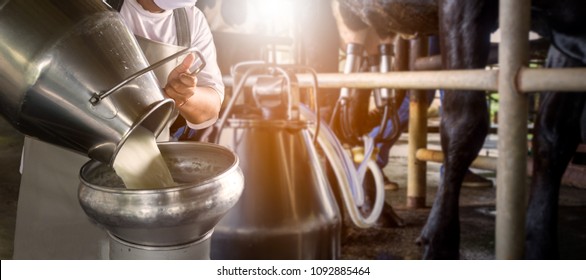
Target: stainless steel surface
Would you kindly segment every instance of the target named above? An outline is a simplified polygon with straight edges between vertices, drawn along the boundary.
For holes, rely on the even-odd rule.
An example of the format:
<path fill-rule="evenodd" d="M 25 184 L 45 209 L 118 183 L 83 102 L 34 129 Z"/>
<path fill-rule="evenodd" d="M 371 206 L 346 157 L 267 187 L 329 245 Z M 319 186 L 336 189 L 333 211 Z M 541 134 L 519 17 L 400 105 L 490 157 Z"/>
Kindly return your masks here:
<path fill-rule="evenodd" d="M 198 57 L 200 61 L 199 66 L 189 75 L 195 76 L 205 67 L 206 63 L 204 58 L 202 54 L 195 47 L 191 47 L 182 50 L 154 63 L 147 67 L 131 75 L 126 78 L 121 82 L 110 89 L 105 91 L 95 93 L 89 101 L 94 105 L 111 94 L 117 91 L 124 86 L 129 84 L 135 79 L 165 64 L 170 61 L 174 60 L 178 57 L 190 53 L 195 53 Z"/>
<path fill-rule="evenodd" d="M 259 79 L 267 74 L 255 77 L 251 76 L 261 70 L 265 71 L 269 68 L 273 68 L 277 75 L 285 76 L 286 86 L 283 90 L 287 92 L 286 102 L 295 104 L 287 104 L 285 110 L 288 112 L 285 112 L 287 119 L 296 120 L 300 118 L 298 101 L 300 100 L 299 82 L 292 71 L 303 72 L 310 76 L 309 83 L 305 85 L 311 89 L 310 94 L 313 98 L 313 103 L 317 105 L 317 95 L 318 87 L 317 74 L 314 69 L 301 65 L 295 65 L 281 66 L 273 64 L 268 64 L 263 61 L 249 61 L 242 62 L 234 66 L 232 70 L 232 75 L 237 78 L 237 83 L 233 86 L 234 95 L 227 104 L 223 113 L 214 125 L 206 130 L 201 137 L 202 141 L 206 141 L 218 143 L 218 133 L 214 136 L 211 135 L 213 131 L 221 131 L 227 121 L 228 117 L 232 116 L 232 111 L 237 103 L 241 105 L 240 95 L 244 91 L 244 87 L 248 85 L 247 82 L 253 78 L 256 83 Z M 316 128 L 316 136 L 313 141 L 316 143 L 320 125 L 318 121 Z M 320 110 L 315 108 L 317 118 L 320 118 Z M 258 106 L 260 104 L 255 100 Z"/>
<path fill-rule="evenodd" d="M 340 242 L 341 218 L 338 207 L 321 166 L 311 138 L 304 122 L 279 121 L 275 120 L 231 120 L 230 125 L 222 130 L 220 143 L 233 149 L 241 160 L 240 166 L 246 178 L 245 189 L 240 200 L 218 224 L 212 237 L 212 259 L 335 259 L 340 257 Z"/>
<path fill-rule="evenodd" d="M 380 67 L 379 72 L 382 73 L 387 73 L 392 71 L 392 64 L 393 54 L 392 47 L 394 47 L 390 44 L 382 44 L 378 47 L 381 55 L 380 60 Z M 380 88 L 380 95 L 382 99 L 386 101 L 387 100 L 391 97 L 391 89 L 387 88 Z"/>
<path fill-rule="evenodd" d="M 499 70 L 493 69 L 489 70 L 453 70 L 431 71 L 396 71 L 388 73 L 317 73 L 319 88 L 340 88 L 344 87 L 372 89 L 377 88 L 414 89 L 469 89 L 476 90 L 497 91 Z M 586 85 L 586 79 L 583 78 L 586 73 L 586 68 L 559 69 L 531 68 L 522 68 L 517 78 L 518 90 L 525 92 L 561 90 L 565 92 L 582 92 Z M 312 85 L 313 77 L 308 74 L 296 74 L 300 87 L 306 87 Z M 234 86 L 234 80 L 228 76 L 224 76 L 223 81 L 226 86 Z M 255 76 L 251 76 L 246 83 L 246 86 L 251 86 L 256 82 Z"/>
<path fill-rule="evenodd" d="M 517 90 L 525 93 L 530 92 L 556 91 L 565 92 L 583 92 L 586 87 L 586 68 L 569 68 L 563 69 L 555 68 L 537 68 L 521 67 L 517 77 Z"/>
<path fill-rule="evenodd" d="M 232 73 L 237 76 L 244 67 L 245 73 L 239 77 L 232 100 L 215 126 L 218 131 L 215 141 L 233 150 L 241 160 L 240 164 L 246 180 L 246 186 L 241 199 L 234 207 L 219 223 L 212 238 L 212 259 L 335 259 L 340 257 L 340 245 L 341 215 L 307 128 L 308 123 L 299 119 L 299 88 L 292 70 L 301 70 L 312 73 L 315 78 L 315 73 L 306 67 L 270 65 L 256 62 L 245 62 L 235 66 Z M 259 94 L 259 86 L 254 96 L 257 107 L 264 110 L 272 110 L 280 113 L 270 113 L 244 114 L 234 109 L 234 102 L 244 91 L 244 86 L 249 76 L 260 70 L 269 70 L 277 77 L 282 77 L 288 82 L 278 81 L 283 86 L 266 88 L 262 87 L 264 94 Z M 318 86 L 314 79 L 314 92 Z M 236 116 L 228 121 L 228 116 Z"/>
<path fill-rule="evenodd" d="M 84 1 L 14 0 L 3 1 L 0 7 L 0 93 L 0 113 L 20 132 L 38 138 L 43 141 L 67 148 L 103 162 L 110 163 L 131 130 L 138 125 L 144 126 L 158 135 L 165 126 L 174 107 L 172 99 L 165 99 L 153 75 L 149 73 L 135 79 L 127 85 L 119 89 L 120 93 L 94 106 L 88 101 L 93 93 L 107 90 L 132 74 L 149 66 L 134 37 L 128 29 L 119 14 L 106 8 L 102 1 L 96 0 Z"/>
<path fill-rule="evenodd" d="M 359 71 L 362 62 L 362 58 L 363 46 L 362 44 L 351 43 L 347 45 L 346 56 L 343 72 L 345 74 L 355 73 Z M 340 91 L 340 99 L 344 100 L 348 99 L 352 91 L 356 90 L 346 87 L 342 87 Z"/>
<path fill-rule="evenodd" d="M 466 89 L 496 91 L 498 77 L 498 70 L 493 69 L 491 70 L 454 70 L 432 71 L 395 71 L 388 73 L 371 73 L 365 72 L 344 74 L 346 73 L 317 73 L 319 88 L 341 88 L 345 87 L 370 89 L 379 88 L 410 89 Z M 296 74 L 300 86 L 305 87 L 311 85 L 313 80 L 312 76 L 308 74 Z M 231 77 L 225 76 L 223 79 L 225 86 L 233 86 L 235 83 Z M 246 86 L 252 86 L 255 82 L 255 77 L 251 76 L 246 83 Z"/>
<path fill-rule="evenodd" d="M 112 260 L 210 260 L 210 248 L 212 231 L 201 238 L 191 243 L 174 246 L 149 246 L 134 244 L 122 240 L 111 234 L 109 234 L 110 238 L 109 249 L 109 259 Z"/>
<path fill-rule="evenodd" d="M 520 259 L 524 258 L 525 230 L 525 219 L 528 197 L 528 181 L 526 176 L 527 164 L 528 100 L 527 96 L 518 94 L 516 78 L 523 66 L 527 66 L 529 43 L 528 36 L 530 28 L 531 16 L 531 0 L 513 1 L 499 0 L 499 25 L 507 28 L 501 28 L 498 63 L 500 71 L 498 79 L 499 105 L 499 118 L 506 121 L 499 122 L 498 137 L 498 146 L 499 156 L 497 162 L 497 179 L 496 202 L 497 208 L 495 238 L 495 251 L 496 259 Z"/>
<path fill-rule="evenodd" d="M 170 142 L 158 144 L 161 152 L 167 163 L 174 180 L 180 184 L 174 187 L 148 190 L 132 190 L 124 188 L 120 179 L 109 166 L 94 160 L 90 161 L 83 166 L 80 172 L 79 200 L 82 207 L 88 216 L 114 235 L 128 242 L 148 246 L 170 246 L 184 244 L 200 239 L 211 231 L 224 214 L 238 201 L 243 190 L 244 178 L 241 170 L 238 166 L 239 161 L 237 155 L 226 148 L 215 144 L 198 142 Z"/>

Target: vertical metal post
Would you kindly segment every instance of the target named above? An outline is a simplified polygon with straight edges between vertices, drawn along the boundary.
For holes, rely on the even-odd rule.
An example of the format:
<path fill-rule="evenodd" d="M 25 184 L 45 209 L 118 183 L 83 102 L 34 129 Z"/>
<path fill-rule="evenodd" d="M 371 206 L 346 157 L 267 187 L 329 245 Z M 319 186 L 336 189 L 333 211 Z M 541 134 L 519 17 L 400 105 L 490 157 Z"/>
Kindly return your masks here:
<path fill-rule="evenodd" d="M 416 156 L 417 149 L 426 148 L 427 144 L 427 110 L 426 91 L 418 90 L 410 90 L 409 121 L 408 146 L 408 165 L 407 208 L 421 208 L 425 207 L 426 195 L 426 162 L 418 160 Z M 414 65 L 417 58 L 427 56 L 428 46 L 428 39 L 425 35 L 421 37 L 411 41 L 410 64 L 411 72 L 415 69 Z"/>
<path fill-rule="evenodd" d="M 526 96 L 518 94 L 515 82 L 520 69 L 527 63 L 529 45 L 528 38 L 530 18 L 530 0 L 500 0 L 499 20 L 501 37 L 499 45 L 499 115 L 501 119 L 498 132 L 498 148 L 500 156 L 497 165 L 497 195 L 496 238 L 496 259 L 518 259 L 523 257 L 523 252 L 525 233 L 524 227 L 527 195 L 527 180 L 526 175 L 528 102 Z"/>

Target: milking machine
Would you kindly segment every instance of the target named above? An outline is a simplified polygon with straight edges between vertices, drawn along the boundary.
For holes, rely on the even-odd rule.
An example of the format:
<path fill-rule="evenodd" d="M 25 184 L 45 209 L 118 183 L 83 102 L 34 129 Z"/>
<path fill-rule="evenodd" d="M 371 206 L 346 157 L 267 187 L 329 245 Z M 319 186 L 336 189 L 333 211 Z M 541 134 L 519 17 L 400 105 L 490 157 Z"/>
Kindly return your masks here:
<path fill-rule="evenodd" d="M 355 203 L 347 203 L 347 205 L 355 205 L 362 208 L 366 212 L 371 211 L 371 215 L 366 219 L 352 207 L 348 207 L 351 218 L 356 225 L 364 227 L 371 226 L 376 220 L 384 203 L 384 183 L 381 171 L 374 161 L 375 153 L 375 144 L 384 141 L 391 141 L 400 136 L 399 121 L 397 111 L 397 98 L 394 91 L 386 88 L 382 88 L 373 90 L 374 104 L 380 112 L 380 123 L 376 136 L 372 137 L 368 135 L 359 135 L 351 126 L 350 102 L 354 102 L 351 97 L 357 93 L 352 93 L 356 89 L 342 88 L 329 125 L 336 128 L 336 134 L 328 137 L 328 141 L 324 141 L 324 145 L 335 140 L 337 134 L 344 143 L 360 143 L 364 146 L 356 146 L 351 149 L 358 167 L 356 174 L 356 178 L 351 185 L 356 198 Z M 391 71 L 393 55 L 393 44 L 380 44 L 378 48 L 379 53 L 368 57 L 369 71 L 384 73 Z M 362 44 L 348 43 L 344 68 L 344 73 L 354 73 L 360 71 L 363 60 L 363 49 Z M 365 179 L 367 167 L 374 181 L 374 198 L 369 199 L 373 205 L 364 202 L 366 196 L 362 188 L 362 183 Z M 393 133 L 386 133 L 389 121 L 394 127 Z"/>
<path fill-rule="evenodd" d="M 240 200 L 218 224 L 212 239 L 212 259 L 334 259 L 339 257 L 341 221 L 340 212 L 316 149 L 317 145 L 323 150 L 338 179 L 344 205 L 357 226 L 364 228 L 372 226 L 380 214 L 384 202 L 383 181 L 379 180 L 378 197 L 373 210 L 365 219 L 358 210 L 355 202 L 362 187 L 362 179 L 353 162 L 327 124 L 320 121 L 319 111 L 313 112 L 300 102 L 300 90 L 295 73 L 309 72 L 314 79 L 310 93 L 317 93 L 317 78 L 313 70 L 306 67 L 291 65 L 278 65 L 261 62 L 244 62 L 233 67 L 234 93 L 224 112 L 214 127 L 205 132 L 203 138 L 226 146 L 234 150 L 241 160 L 241 167 L 246 178 L 245 189 Z M 374 161 L 370 160 L 368 166 L 378 178 L 383 178 Z M 253 87 L 247 87 L 249 80 L 253 80 Z"/>
<path fill-rule="evenodd" d="M 337 129 L 339 136 L 345 141 L 360 142 L 360 136 L 355 133 L 349 125 L 351 116 L 349 113 L 349 108 L 351 100 L 351 94 L 357 90 L 345 87 L 344 87 L 340 89 L 340 95 L 333 111 L 330 122 L 330 126 Z M 352 44 L 347 44 L 346 51 L 346 59 L 343 70 L 343 74 L 355 73 L 359 71 L 362 65 L 364 48 L 362 44 L 350 43 Z"/>
<path fill-rule="evenodd" d="M 374 90 L 374 96 L 375 104 L 379 110 L 383 111 L 381 122 L 375 141 L 392 141 L 400 136 L 401 133 L 399 123 L 398 109 L 399 105 L 398 98 L 393 90 L 386 88 L 380 88 Z M 379 44 L 380 63 L 377 72 L 384 73 L 391 72 L 392 68 L 393 52 L 393 44 Z M 385 137 L 385 132 L 390 119 L 394 129 L 393 133 Z"/>
<path fill-rule="evenodd" d="M 309 123 L 300 117 L 300 90 L 294 71 L 307 70 L 300 67 L 268 64 L 260 62 L 238 64 L 232 69 L 236 84 L 233 95 L 222 116 L 215 125 L 216 134 L 213 141 L 233 149 L 240 159 L 240 165 L 246 179 L 244 191 L 240 200 L 216 226 L 212 240 L 212 259 L 337 259 L 340 255 L 340 239 L 341 219 L 337 204 L 321 165 L 308 128 Z M 254 73 L 256 80 L 251 90 L 246 92 L 245 82 Z"/>
<path fill-rule="evenodd" d="M 331 127 L 336 127 L 342 140 L 348 142 L 352 142 L 354 138 L 362 138 L 361 141 L 366 141 L 361 137 L 357 135 L 350 125 L 349 103 L 352 102 L 351 97 L 352 93 L 356 89 L 345 88 L 341 88 L 340 92 L 340 96 L 334 110 L 330 124 Z M 378 88 L 373 90 L 374 103 L 377 108 L 382 111 L 378 134 L 375 138 L 376 141 L 382 141 L 383 135 L 389 120 L 392 122 L 394 127 L 398 127 L 397 103 L 395 95 L 391 89 L 385 88 Z M 370 72 L 387 73 L 391 71 L 393 55 L 393 44 L 380 44 L 378 48 L 379 53 L 376 55 L 370 55 L 368 62 Z M 361 44 L 353 43 L 347 44 L 346 59 L 343 72 L 347 74 L 359 72 L 363 61 L 363 54 L 364 48 Z M 396 128 L 392 136 L 387 136 L 388 140 L 397 137 L 399 134 Z"/>
<path fill-rule="evenodd" d="M 159 143 L 159 148 L 177 184 L 172 187 L 152 190 L 126 189 L 111 167 L 114 158 L 133 130 L 140 126 L 150 130 L 155 137 L 165 128 L 174 110 L 174 101 L 164 98 L 152 70 L 171 60 L 196 50 L 186 49 L 150 66 L 136 40 L 118 13 L 107 9 L 101 1 L 2 0 L 0 4 L 0 106 L 0 113 L 17 129 L 24 134 L 92 158 L 80 169 L 79 201 L 88 216 L 103 227 L 110 235 L 110 259 L 142 259 L 209 258 L 210 237 L 217 222 L 236 202 L 240 196 L 244 182 L 237 155 L 220 145 L 205 143 Z"/>

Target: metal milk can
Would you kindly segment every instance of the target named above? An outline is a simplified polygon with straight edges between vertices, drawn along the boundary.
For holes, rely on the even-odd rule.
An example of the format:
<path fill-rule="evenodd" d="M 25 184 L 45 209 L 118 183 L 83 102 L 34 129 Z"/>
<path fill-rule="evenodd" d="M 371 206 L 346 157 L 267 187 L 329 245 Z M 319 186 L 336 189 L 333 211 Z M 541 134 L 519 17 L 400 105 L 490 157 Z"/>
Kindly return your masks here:
<path fill-rule="evenodd" d="M 233 97 L 221 119 L 216 124 L 217 134 L 216 139 L 220 144 L 233 149 L 240 159 L 240 165 L 245 177 L 245 187 L 240 200 L 217 225 L 212 238 L 211 259 L 337 259 L 340 255 L 340 243 L 341 215 L 325 173 L 320 164 L 313 140 L 308 130 L 308 122 L 299 118 L 299 104 L 300 90 L 293 71 L 296 67 L 272 65 L 261 63 L 244 63 L 234 67 L 234 74 L 247 69 L 235 88 Z M 244 85 L 251 74 L 259 72 L 247 105 L 234 106 L 240 94 L 244 90 Z"/>
<path fill-rule="evenodd" d="M 25 0 L 0 0 L 0 113 L 19 131 L 40 140 L 78 152 L 105 163 L 111 163 L 126 138 L 135 127 L 141 125 L 158 135 L 166 125 L 174 108 L 173 101 L 164 97 L 154 76 L 150 71 L 149 65 L 134 36 L 126 26 L 122 18 L 117 12 L 110 10 L 99 0 L 77 1 Z"/>

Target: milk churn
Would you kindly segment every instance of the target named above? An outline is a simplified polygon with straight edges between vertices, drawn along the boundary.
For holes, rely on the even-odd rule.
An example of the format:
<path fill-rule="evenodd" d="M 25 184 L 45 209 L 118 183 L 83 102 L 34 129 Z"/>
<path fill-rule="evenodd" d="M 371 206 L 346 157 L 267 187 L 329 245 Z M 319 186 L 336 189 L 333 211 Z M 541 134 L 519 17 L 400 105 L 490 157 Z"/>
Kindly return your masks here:
<path fill-rule="evenodd" d="M 39 139 L 80 153 L 105 163 L 110 163 L 127 137 L 134 128 L 141 125 L 158 135 L 166 125 L 174 108 L 173 101 L 164 97 L 134 36 L 126 26 L 122 18 L 117 12 L 110 10 L 100 1 L 0 0 L 0 88 L 0 113 L 20 132 Z"/>
<path fill-rule="evenodd" d="M 233 149 L 240 159 L 240 166 L 245 176 L 245 187 L 240 200 L 216 226 L 212 240 L 211 259 L 337 259 L 340 255 L 341 214 L 319 160 L 313 141 L 308 130 L 308 122 L 300 119 L 299 108 L 300 90 L 294 73 L 295 67 L 272 65 L 261 63 L 242 63 L 234 68 L 235 83 L 240 84 L 235 87 L 234 96 L 216 126 L 217 131 L 216 142 Z M 252 73 L 258 74 L 251 93 L 242 105 L 235 105 Z M 242 69 L 247 69 L 243 75 L 239 76 Z"/>

